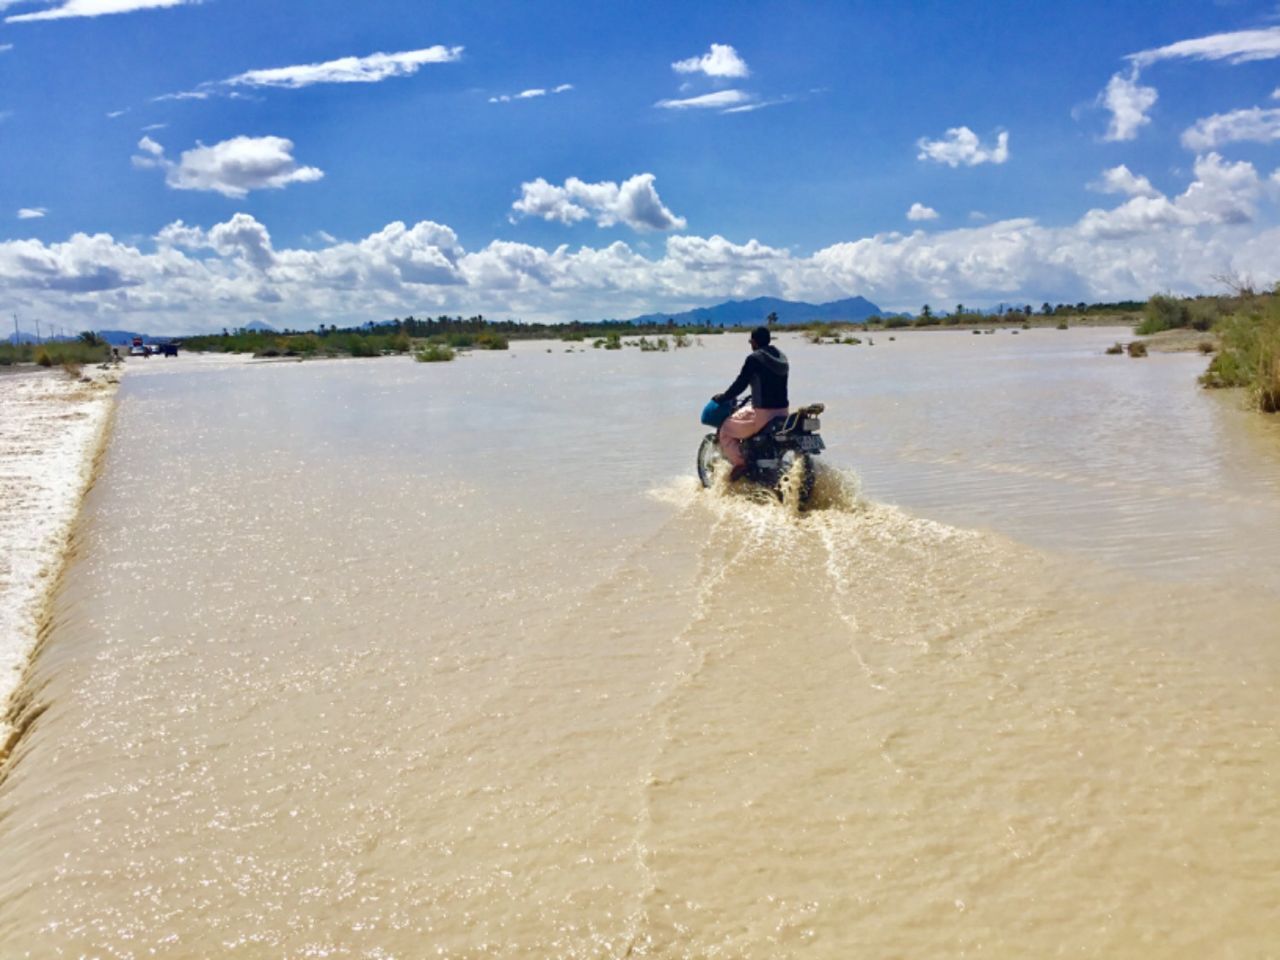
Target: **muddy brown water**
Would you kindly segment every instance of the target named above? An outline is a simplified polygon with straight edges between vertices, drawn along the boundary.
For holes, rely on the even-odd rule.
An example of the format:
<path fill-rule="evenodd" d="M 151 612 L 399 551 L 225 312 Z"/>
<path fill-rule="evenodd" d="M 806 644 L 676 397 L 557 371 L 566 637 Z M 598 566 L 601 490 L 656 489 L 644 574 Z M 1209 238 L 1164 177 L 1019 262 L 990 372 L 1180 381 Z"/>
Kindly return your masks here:
<path fill-rule="evenodd" d="M 442 365 L 385 360 L 225 366 L 182 360 L 132 371 L 122 386 L 113 439 L 24 696 L 41 708 L 0 781 L 0 957 L 573 957 L 1270 956 L 1280 934 L 1280 711 L 1280 432 L 1229 397 L 1196 390 L 1199 356 L 1104 357 L 1117 332 L 1035 330 L 1016 335 L 906 334 L 859 347 L 782 343 L 793 359 L 793 402 L 824 401 L 825 469 L 812 512 L 697 487 L 691 477 L 699 407 L 734 375 L 746 344 L 731 336 L 663 355 L 527 344 Z"/>

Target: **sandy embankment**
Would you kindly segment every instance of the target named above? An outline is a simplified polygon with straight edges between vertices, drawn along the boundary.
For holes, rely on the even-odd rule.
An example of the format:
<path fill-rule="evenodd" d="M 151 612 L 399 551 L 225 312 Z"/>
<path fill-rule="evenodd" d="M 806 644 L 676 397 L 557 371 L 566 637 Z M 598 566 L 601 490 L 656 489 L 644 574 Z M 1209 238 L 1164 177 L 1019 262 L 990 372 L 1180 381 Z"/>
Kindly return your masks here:
<path fill-rule="evenodd" d="M 62 563 L 71 526 L 92 476 L 93 460 L 103 441 L 122 368 L 107 370 L 86 366 L 84 383 L 60 369 L 25 369 L 0 373 L 0 707 L 6 706 L 37 639 L 38 619 Z M 6 741 L 8 730 L 0 712 L 0 745 Z"/>

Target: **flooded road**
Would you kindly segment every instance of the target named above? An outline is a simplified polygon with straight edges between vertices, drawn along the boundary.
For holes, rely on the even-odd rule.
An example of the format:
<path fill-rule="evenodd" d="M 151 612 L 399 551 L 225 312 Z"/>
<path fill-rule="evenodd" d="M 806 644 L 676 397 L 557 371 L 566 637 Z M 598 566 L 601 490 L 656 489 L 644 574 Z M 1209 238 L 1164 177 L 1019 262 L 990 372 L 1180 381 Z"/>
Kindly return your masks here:
<path fill-rule="evenodd" d="M 0 783 L 0 954 L 6 957 L 572 957 L 1269 956 L 1280 928 L 1280 712 L 1280 570 L 1280 431 L 1193 385 L 1202 357 L 1103 357 L 1116 331 L 1031 331 L 981 336 L 949 332 L 876 335 L 875 347 L 815 346 L 788 339 L 793 403 L 826 402 L 820 507 L 805 515 L 695 485 L 696 411 L 738 371 L 745 335 L 661 355 L 533 343 L 440 365 L 399 359 L 244 365 L 154 362 L 125 379 L 104 472 L 89 497 L 51 626 L 21 695 L 31 722 Z"/>

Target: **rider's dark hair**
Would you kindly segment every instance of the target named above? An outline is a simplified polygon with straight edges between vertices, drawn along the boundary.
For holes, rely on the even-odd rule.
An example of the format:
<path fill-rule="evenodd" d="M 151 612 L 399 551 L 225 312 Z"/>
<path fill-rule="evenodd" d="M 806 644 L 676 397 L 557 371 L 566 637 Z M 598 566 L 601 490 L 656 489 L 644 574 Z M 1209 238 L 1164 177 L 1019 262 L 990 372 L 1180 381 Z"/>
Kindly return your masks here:
<path fill-rule="evenodd" d="M 756 342 L 760 346 L 764 346 L 769 344 L 771 339 L 771 333 L 768 327 L 763 325 L 755 328 L 752 332 L 751 337 L 752 341 Z"/>

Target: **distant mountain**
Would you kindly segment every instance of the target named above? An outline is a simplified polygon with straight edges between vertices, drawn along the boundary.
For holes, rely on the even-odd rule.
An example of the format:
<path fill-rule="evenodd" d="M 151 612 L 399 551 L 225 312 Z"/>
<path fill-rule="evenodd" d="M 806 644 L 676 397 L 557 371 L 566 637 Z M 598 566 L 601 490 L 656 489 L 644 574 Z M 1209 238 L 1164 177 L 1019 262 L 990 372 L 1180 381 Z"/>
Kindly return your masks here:
<path fill-rule="evenodd" d="M 679 325 L 708 325 L 721 326 L 753 325 L 763 323 L 770 313 L 776 313 L 780 325 L 797 324 L 818 321 L 864 322 L 869 317 L 884 314 L 878 306 L 860 296 L 819 304 L 791 301 L 769 297 L 763 297 L 742 301 L 728 301 L 714 306 L 698 308 L 678 313 L 658 313 L 632 318 L 634 324 L 665 324 L 669 318 Z"/>
<path fill-rule="evenodd" d="M 270 324 L 260 320 L 254 320 L 245 325 L 243 329 L 247 331 L 257 331 L 274 333 L 279 331 L 275 327 Z"/>

